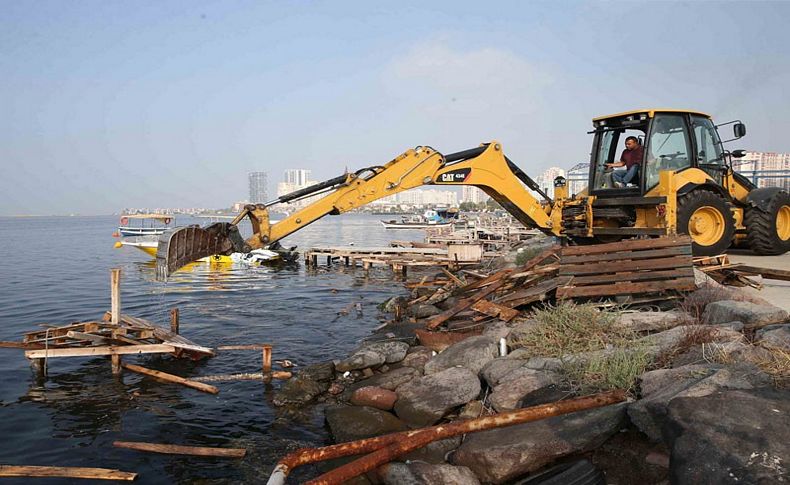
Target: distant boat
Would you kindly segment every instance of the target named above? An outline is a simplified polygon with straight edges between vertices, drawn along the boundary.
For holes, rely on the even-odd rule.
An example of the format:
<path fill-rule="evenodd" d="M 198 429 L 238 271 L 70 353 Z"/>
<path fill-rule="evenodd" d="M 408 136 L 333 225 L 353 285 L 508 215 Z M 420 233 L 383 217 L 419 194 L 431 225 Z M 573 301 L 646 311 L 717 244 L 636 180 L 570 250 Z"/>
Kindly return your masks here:
<path fill-rule="evenodd" d="M 117 234 L 123 237 L 146 236 L 156 236 L 161 235 L 164 231 L 175 227 L 175 218 L 169 215 L 159 214 L 133 214 L 131 215 L 125 215 L 121 216 Z"/>
<path fill-rule="evenodd" d="M 443 227 L 452 227 L 458 220 L 458 213 L 457 209 L 438 209 L 436 210 L 428 210 L 422 215 L 414 215 L 410 217 L 402 216 L 401 220 L 380 221 L 386 229 L 419 229 Z"/>

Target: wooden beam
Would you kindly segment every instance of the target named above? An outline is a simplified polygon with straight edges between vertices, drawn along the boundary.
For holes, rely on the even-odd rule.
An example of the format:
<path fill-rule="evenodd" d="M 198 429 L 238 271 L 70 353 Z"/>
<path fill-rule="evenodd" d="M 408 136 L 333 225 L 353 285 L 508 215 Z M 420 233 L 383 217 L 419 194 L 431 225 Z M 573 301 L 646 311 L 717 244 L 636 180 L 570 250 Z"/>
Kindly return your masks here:
<path fill-rule="evenodd" d="M 129 364 L 122 364 L 123 368 L 134 372 L 170 382 L 179 384 L 205 392 L 213 394 L 219 393 L 219 389 L 215 387 L 200 382 L 192 381 L 182 377 L 151 369 L 140 366 Z"/>
<path fill-rule="evenodd" d="M 111 271 L 111 323 L 116 324 L 120 324 L 121 307 L 120 290 L 121 268 L 112 268 Z"/>
<path fill-rule="evenodd" d="M 93 347 L 67 348 L 54 348 L 25 351 L 25 357 L 30 358 L 44 358 L 90 356 L 119 355 L 148 354 L 146 353 L 173 353 L 177 348 L 171 345 L 157 344 L 152 344 L 148 345 L 109 346 Z"/>
<path fill-rule="evenodd" d="M 123 471 L 111 469 L 80 467 L 27 466 L 5 465 L 0 465 L 0 477 L 55 477 L 70 478 L 132 481 L 136 478 L 137 473 Z"/>
<path fill-rule="evenodd" d="M 453 307 L 429 319 L 426 323 L 426 328 L 433 329 L 437 327 L 451 318 L 458 313 L 472 306 L 473 304 L 489 295 L 504 285 L 505 281 L 506 280 L 502 279 L 495 282 L 484 289 L 471 296 L 460 301 Z"/>
<path fill-rule="evenodd" d="M 608 283 L 635 281 L 661 280 L 685 277 L 694 277 L 694 272 L 692 267 L 661 271 L 631 272 L 626 270 L 621 273 L 608 274 L 604 275 L 577 276 L 573 277 L 572 283 L 574 286 L 589 285 L 594 285 Z"/>
<path fill-rule="evenodd" d="M 730 267 L 729 269 L 750 274 L 761 275 L 763 278 L 777 280 L 790 281 L 790 271 L 784 270 L 766 268 L 737 264 Z"/>
<path fill-rule="evenodd" d="M 176 335 L 179 334 L 179 308 L 174 308 L 170 310 L 170 320 L 171 332 Z"/>
<path fill-rule="evenodd" d="M 593 286 L 573 287 L 562 287 L 557 289 L 557 297 L 561 298 L 583 296 L 587 297 L 596 296 L 631 295 L 631 294 L 652 292 L 668 290 L 691 290 L 696 288 L 694 277 L 689 278 L 682 278 L 673 280 L 638 283 L 618 283 Z"/>
<path fill-rule="evenodd" d="M 678 236 L 674 237 L 664 237 L 648 239 L 642 239 L 628 240 L 619 242 L 602 244 L 568 247 L 562 248 L 561 252 L 561 256 L 565 256 L 591 254 L 598 254 L 630 250 L 647 249 L 656 249 L 691 244 L 691 239 L 687 236 Z"/>
<path fill-rule="evenodd" d="M 237 458 L 243 458 L 247 450 L 243 448 L 229 448 L 207 447 L 188 446 L 169 444 L 138 442 L 114 441 L 113 446 L 120 448 L 166 454 L 173 454 L 203 456 Z"/>
<path fill-rule="evenodd" d="M 691 267 L 692 263 L 690 256 L 674 256 L 676 257 L 663 258 L 640 261 L 633 261 L 626 263 L 618 264 L 606 263 L 590 264 L 562 265 L 559 270 L 559 275 L 563 276 L 567 275 L 571 275 L 575 276 L 579 275 L 604 274 L 627 271 L 632 272 L 647 270 L 670 269 L 674 268 Z"/>
<path fill-rule="evenodd" d="M 562 256 L 561 261 L 562 265 L 594 262 L 609 261 L 636 260 L 647 259 L 680 255 L 691 255 L 691 246 L 679 246 L 675 247 L 637 251 L 639 250 L 622 251 L 600 254 L 569 256 Z"/>

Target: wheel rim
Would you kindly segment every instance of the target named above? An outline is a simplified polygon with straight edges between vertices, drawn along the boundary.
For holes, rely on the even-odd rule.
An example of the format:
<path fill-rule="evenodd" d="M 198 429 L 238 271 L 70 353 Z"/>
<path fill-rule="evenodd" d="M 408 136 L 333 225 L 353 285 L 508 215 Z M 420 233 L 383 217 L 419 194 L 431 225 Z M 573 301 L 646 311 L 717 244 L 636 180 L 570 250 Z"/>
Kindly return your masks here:
<path fill-rule="evenodd" d="M 711 246 L 720 241 L 725 232 L 725 220 L 721 212 L 714 207 L 708 206 L 704 206 L 697 209 L 690 218 L 688 228 L 689 234 L 696 244 L 703 246 Z M 790 210 L 787 215 L 790 216 Z"/>
<path fill-rule="evenodd" d="M 776 229 L 779 239 L 783 241 L 787 241 L 790 237 L 790 206 L 784 205 L 777 211 L 776 224 Z"/>

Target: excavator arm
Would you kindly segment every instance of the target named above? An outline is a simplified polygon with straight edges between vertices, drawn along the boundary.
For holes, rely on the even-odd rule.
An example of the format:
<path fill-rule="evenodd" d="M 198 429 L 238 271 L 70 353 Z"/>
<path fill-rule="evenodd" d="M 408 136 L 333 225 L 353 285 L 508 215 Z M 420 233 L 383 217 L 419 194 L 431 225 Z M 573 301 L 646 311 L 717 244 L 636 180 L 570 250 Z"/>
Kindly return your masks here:
<path fill-rule="evenodd" d="M 429 147 L 419 147 L 406 151 L 383 166 L 374 166 L 340 176 L 280 197 L 264 204 L 248 205 L 231 223 L 215 223 L 205 228 L 190 226 L 175 229 L 160 236 L 157 254 L 157 277 L 164 278 L 181 267 L 200 258 L 216 254 L 227 254 L 271 246 L 290 234 L 327 215 L 335 215 L 353 210 L 385 197 L 423 185 L 472 185 L 480 188 L 499 203 L 523 224 L 540 229 L 549 234 L 558 234 L 559 226 L 554 230 L 550 214 L 551 202 L 538 185 L 504 155 L 500 143 L 492 142 L 479 147 L 445 156 Z M 322 194 L 323 196 L 277 223 L 270 224 L 268 208 L 275 204 L 293 201 Z M 250 219 L 253 235 L 245 240 L 239 235 L 238 224 L 246 218 Z M 525 185 L 542 195 L 548 204 L 544 205 L 528 192 Z"/>

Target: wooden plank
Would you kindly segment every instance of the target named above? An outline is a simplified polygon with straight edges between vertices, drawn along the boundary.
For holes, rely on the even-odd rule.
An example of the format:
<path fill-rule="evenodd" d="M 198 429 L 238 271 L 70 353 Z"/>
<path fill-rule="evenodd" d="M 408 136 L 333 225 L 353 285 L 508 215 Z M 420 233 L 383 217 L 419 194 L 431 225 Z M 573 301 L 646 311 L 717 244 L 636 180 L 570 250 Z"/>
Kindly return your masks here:
<path fill-rule="evenodd" d="M 571 281 L 572 277 L 565 276 L 560 278 L 560 276 L 545 280 L 532 287 L 516 291 L 496 300 L 500 304 L 513 308 L 535 302 L 545 300 L 548 293 Z"/>
<path fill-rule="evenodd" d="M 519 311 L 503 306 L 497 304 L 487 300 L 481 300 L 472 305 L 471 309 L 479 312 L 491 317 L 499 318 L 501 320 L 508 322 L 519 315 Z"/>
<path fill-rule="evenodd" d="M 192 455 L 199 456 L 223 457 L 234 458 L 243 458 L 246 454 L 247 450 L 243 448 L 230 448 L 208 447 L 189 446 L 169 444 L 140 442 L 118 441 L 114 441 L 113 446 L 120 448 L 166 454 Z"/>
<path fill-rule="evenodd" d="M 183 336 L 174 334 L 168 330 L 158 326 L 147 320 L 141 318 L 123 314 L 121 318 L 122 323 L 145 330 L 153 330 L 153 336 L 163 342 L 164 344 L 171 345 L 177 348 L 210 356 L 214 355 L 213 351 L 209 348 L 197 345 Z M 110 312 L 106 312 L 103 320 L 109 320 L 110 316 Z"/>
<path fill-rule="evenodd" d="M 691 246 L 678 246 L 651 250 L 642 250 L 622 251 L 609 253 L 588 255 L 566 256 L 561 256 L 561 264 L 572 264 L 596 262 L 611 261 L 638 260 L 681 255 L 691 255 Z"/>
<path fill-rule="evenodd" d="M 475 282 L 465 286 L 460 289 L 461 292 L 466 292 L 474 290 L 495 282 L 504 278 L 512 272 L 514 268 L 510 268 L 501 270 L 490 275 L 482 280 Z"/>
<path fill-rule="evenodd" d="M 632 281 L 643 281 L 690 277 L 694 277 L 694 272 L 693 268 L 689 267 L 675 270 L 636 272 L 627 272 L 604 275 L 580 276 L 575 276 L 571 282 L 573 286 L 610 283 Z"/>
<path fill-rule="evenodd" d="M 98 343 L 104 344 L 108 343 L 107 339 L 103 337 L 96 335 L 80 332 L 74 331 L 70 331 L 65 335 L 69 338 L 77 340 L 85 340 Z"/>
<path fill-rule="evenodd" d="M 784 270 L 765 268 L 739 264 L 737 264 L 729 268 L 737 271 L 751 274 L 760 275 L 764 278 L 767 279 L 790 281 L 790 271 Z"/>
<path fill-rule="evenodd" d="M 219 389 L 215 387 L 200 382 L 192 381 L 182 377 L 151 369 L 140 366 L 129 364 L 122 364 L 122 367 L 128 370 L 170 382 L 179 384 L 205 392 L 213 394 L 219 393 Z"/>
<path fill-rule="evenodd" d="M 673 237 L 664 237 L 648 239 L 638 239 L 602 244 L 584 246 L 564 247 L 561 251 L 561 256 L 566 256 L 590 254 L 598 254 L 622 251 L 644 249 L 656 249 L 668 247 L 687 245 L 691 244 L 691 239 L 687 236 L 677 236 Z"/>
<path fill-rule="evenodd" d="M 0 348 L 11 348 L 31 350 L 36 349 L 42 349 L 46 347 L 41 344 L 34 344 L 22 342 L 10 341 L 0 341 Z"/>
<path fill-rule="evenodd" d="M 618 271 L 630 271 L 634 272 L 638 271 L 688 267 L 692 264 L 690 256 L 675 256 L 675 257 L 655 259 L 640 261 L 634 261 L 623 264 L 604 263 L 594 264 L 564 265 L 560 267 L 559 275 L 563 276 L 568 275 L 575 275 L 603 274 L 612 273 Z"/>
<path fill-rule="evenodd" d="M 159 344 L 148 344 L 146 345 L 110 346 L 90 347 L 64 348 L 52 348 L 26 351 L 24 356 L 30 359 L 37 358 L 75 357 L 80 356 L 130 355 L 137 354 L 160 353 L 173 353 L 177 348 L 171 345 Z"/>
<path fill-rule="evenodd" d="M 505 280 L 499 280 L 490 285 L 486 288 L 467 298 L 461 300 L 453 307 L 429 319 L 426 323 L 426 328 L 433 329 L 437 327 L 451 318 L 458 313 L 470 307 L 478 301 L 484 298 L 498 289 L 505 283 Z"/>
<path fill-rule="evenodd" d="M 252 344 L 248 345 L 229 345 L 221 346 L 217 347 L 217 350 L 254 350 L 261 351 L 264 347 L 271 346 L 268 344 Z"/>
<path fill-rule="evenodd" d="M 594 286 L 572 287 L 563 287 L 557 289 L 557 298 L 563 298 L 585 296 L 583 297 L 623 295 L 654 292 L 668 290 L 691 290 L 696 288 L 694 277 L 690 278 L 683 278 L 667 281 L 646 282 L 638 283 L 618 283 Z"/>
<path fill-rule="evenodd" d="M 559 264 L 551 264 L 541 267 L 532 269 L 528 271 L 524 271 L 517 273 L 512 274 L 508 277 L 511 279 L 514 279 L 523 277 L 539 275 L 556 272 L 560 266 Z"/>
<path fill-rule="evenodd" d="M 133 481 L 136 477 L 137 473 L 104 468 L 72 467 L 34 466 L 0 465 L 0 477 L 52 477 L 67 478 L 90 479 L 115 480 Z"/>

